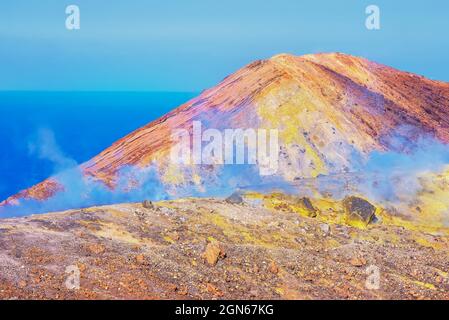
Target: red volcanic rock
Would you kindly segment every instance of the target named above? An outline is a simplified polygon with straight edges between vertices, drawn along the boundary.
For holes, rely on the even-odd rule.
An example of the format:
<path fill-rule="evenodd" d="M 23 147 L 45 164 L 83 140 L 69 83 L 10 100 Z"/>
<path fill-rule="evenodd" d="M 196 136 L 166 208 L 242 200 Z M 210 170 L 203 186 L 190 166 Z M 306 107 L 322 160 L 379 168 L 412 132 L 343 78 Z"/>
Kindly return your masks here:
<path fill-rule="evenodd" d="M 449 144 L 449 83 L 434 81 L 410 73 L 404 72 L 361 58 L 338 53 L 326 54 L 307 55 L 299 57 L 283 54 L 249 64 L 226 78 L 217 85 L 158 119 L 124 137 L 89 161 L 80 166 L 84 175 L 103 182 L 112 189 L 116 186 L 118 171 L 125 166 L 135 166 L 143 168 L 156 163 L 163 183 L 169 185 L 193 180 L 178 172 L 175 180 L 168 160 L 170 149 L 173 143 L 170 138 L 173 129 L 183 128 L 191 130 L 192 120 L 200 120 L 214 128 L 278 128 L 282 155 L 279 166 L 279 175 L 288 181 L 346 170 L 351 165 L 350 160 L 352 149 L 364 155 L 376 150 L 388 150 L 390 146 L 388 137 L 400 128 L 414 128 L 407 131 L 407 138 L 415 139 L 424 133 Z M 64 189 L 56 180 L 50 179 L 5 200 L 2 204 L 17 204 L 20 199 L 30 199 L 45 200 Z"/>
<path fill-rule="evenodd" d="M 51 197 L 57 193 L 64 191 L 64 187 L 54 179 L 50 178 L 28 189 L 24 190 L 0 203 L 0 207 L 8 205 L 19 205 L 21 200 L 40 200 L 47 199 Z"/>

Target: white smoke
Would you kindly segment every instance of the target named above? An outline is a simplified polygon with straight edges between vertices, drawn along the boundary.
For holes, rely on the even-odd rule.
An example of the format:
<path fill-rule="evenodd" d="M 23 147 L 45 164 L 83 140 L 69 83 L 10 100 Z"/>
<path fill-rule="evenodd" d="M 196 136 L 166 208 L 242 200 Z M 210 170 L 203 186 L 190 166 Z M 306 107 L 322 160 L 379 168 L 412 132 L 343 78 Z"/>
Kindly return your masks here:
<path fill-rule="evenodd" d="M 69 157 L 62 151 L 57 142 L 54 133 L 51 129 L 45 128 L 40 128 L 33 137 L 29 140 L 28 145 L 28 150 L 30 155 L 36 156 L 40 159 L 46 160 L 50 161 L 53 165 L 53 169 L 54 173 L 60 172 L 67 169 L 72 168 L 77 166 L 77 162 Z"/>

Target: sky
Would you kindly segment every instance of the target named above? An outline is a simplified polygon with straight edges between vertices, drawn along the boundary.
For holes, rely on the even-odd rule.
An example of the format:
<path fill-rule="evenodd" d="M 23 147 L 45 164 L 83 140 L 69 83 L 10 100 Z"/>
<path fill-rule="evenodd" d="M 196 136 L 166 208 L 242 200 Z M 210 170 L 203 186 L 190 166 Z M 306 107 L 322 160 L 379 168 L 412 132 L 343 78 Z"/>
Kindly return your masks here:
<path fill-rule="evenodd" d="M 346 0 L 339 1 L 263 0 L 229 0 L 225 1 L 207 0 L 114 0 L 15 0 L 0 2 L 0 90 L 76 91 L 81 90 L 106 91 L 179 91 L 198 92 L 214 85 L 230 74 L 254 60 L 268 58 L 279 53 L 303 54 L 335 51 L 362 56 L 375 61 L 438 80 L 449 81 L 449 0 L 414 1 Z M 373 3 L 380 8 L 381 30 L 368 30 L 365 26 L 365 8 Z M 66 30 L 66 7 L 73 4 L 80 8 L 80 30 Z"/>

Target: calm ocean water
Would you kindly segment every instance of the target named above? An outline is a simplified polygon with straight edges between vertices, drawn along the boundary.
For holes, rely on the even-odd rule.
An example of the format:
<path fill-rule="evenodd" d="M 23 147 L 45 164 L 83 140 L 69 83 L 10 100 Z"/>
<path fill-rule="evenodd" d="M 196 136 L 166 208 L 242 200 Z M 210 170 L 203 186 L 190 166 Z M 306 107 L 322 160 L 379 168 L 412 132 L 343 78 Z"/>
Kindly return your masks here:
<path fill-rule="evenodd" d="M 164 92 L 0 92 L 0 201 L 21 190 L 43 180 L 57 171 L 57 164 L 63 161 L 82 163 L 97 154 L 123 136 L 157 118 L 197 95 L 196 93 Z"/>

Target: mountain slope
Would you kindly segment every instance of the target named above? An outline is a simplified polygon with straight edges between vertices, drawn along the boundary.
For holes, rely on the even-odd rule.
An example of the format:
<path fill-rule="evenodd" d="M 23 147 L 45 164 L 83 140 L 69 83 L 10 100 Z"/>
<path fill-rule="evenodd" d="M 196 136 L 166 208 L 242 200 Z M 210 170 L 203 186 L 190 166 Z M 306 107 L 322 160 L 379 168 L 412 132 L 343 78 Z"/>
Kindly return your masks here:
<path fill-rule="evenodd" d="M 112 205 L 11 219 L 0 219 L 0 299 L 254 299 L 449 299 L 449 276 L 447 268 L 449 240 L 449 230 L 424 231 L 389 223 L 375 224 L 366 229 L 359 229 L 335 222 L 331 216 L 340 217 L 339 207 L 327 210 L 336 203 L 323 204 L 317 218 L 305 217 L 279 204 L 275 207 L 269 206 L 271 197 L 256 205 L 247 203 L 233 204 L 217 199 L 183 199 L 153 203 L 152 209 L 138 203 Z M 210 263 L 204 255 L 211 242 L 217 242 L 225 254 Z M 66 270 L 80 270 L 79 291 L 66 284 L 71 274 Z M 379 271 L 378 284 L 369 281 L 375 270 Z M 313 205 L 318 207 L 319 203 L 312 199 Z"/>
<path fill-rule="evenodd" d="M 202 190 L 206 189 L 210 180 L 219 175 L 220 168 L 180 168 L 169 162 L 170 149 L 173 144 L 170 137 L 172 130 L 180 128 L 191 130 L 193 120 L 202 121 L 208 128 L 274 128 L 279 129 L 280 153 L 278 176 L 289 182 L 331 174 L 353 171 L 360 161 L 374 151 L 407 151 L 407 146 L 424 134 L 444 143 L 449 143 L 449 84 L 431 80 L 352 56 L 335 53 L 300 56 L 278 55 L 266 60 L 256 61 L 224 79 L 221 83 L 162 117 L 122 138 L 97 156 L 80 166 L 82 175 L 103 183 L 113 190 L 124 181 L 119 172 L 128 167 L 143 169 L 154 166 L 161 185 L 169 190 L 178 185 L 188 186 L 193 185 Z M 61 182 L 59 178 L 53 177 L 4 201 L 2 206 L 19 204 L 25 200 L 46 200 L 72 188 L 70 183 Z M 126 188 L 132 189 L 139 186 L 139 181 L 135 181 L 135 175 L 125 176 Z M 71 207 L 64 204 L 60 209 Z M 397 137 L 402 141 L 398 146 Z"/>

